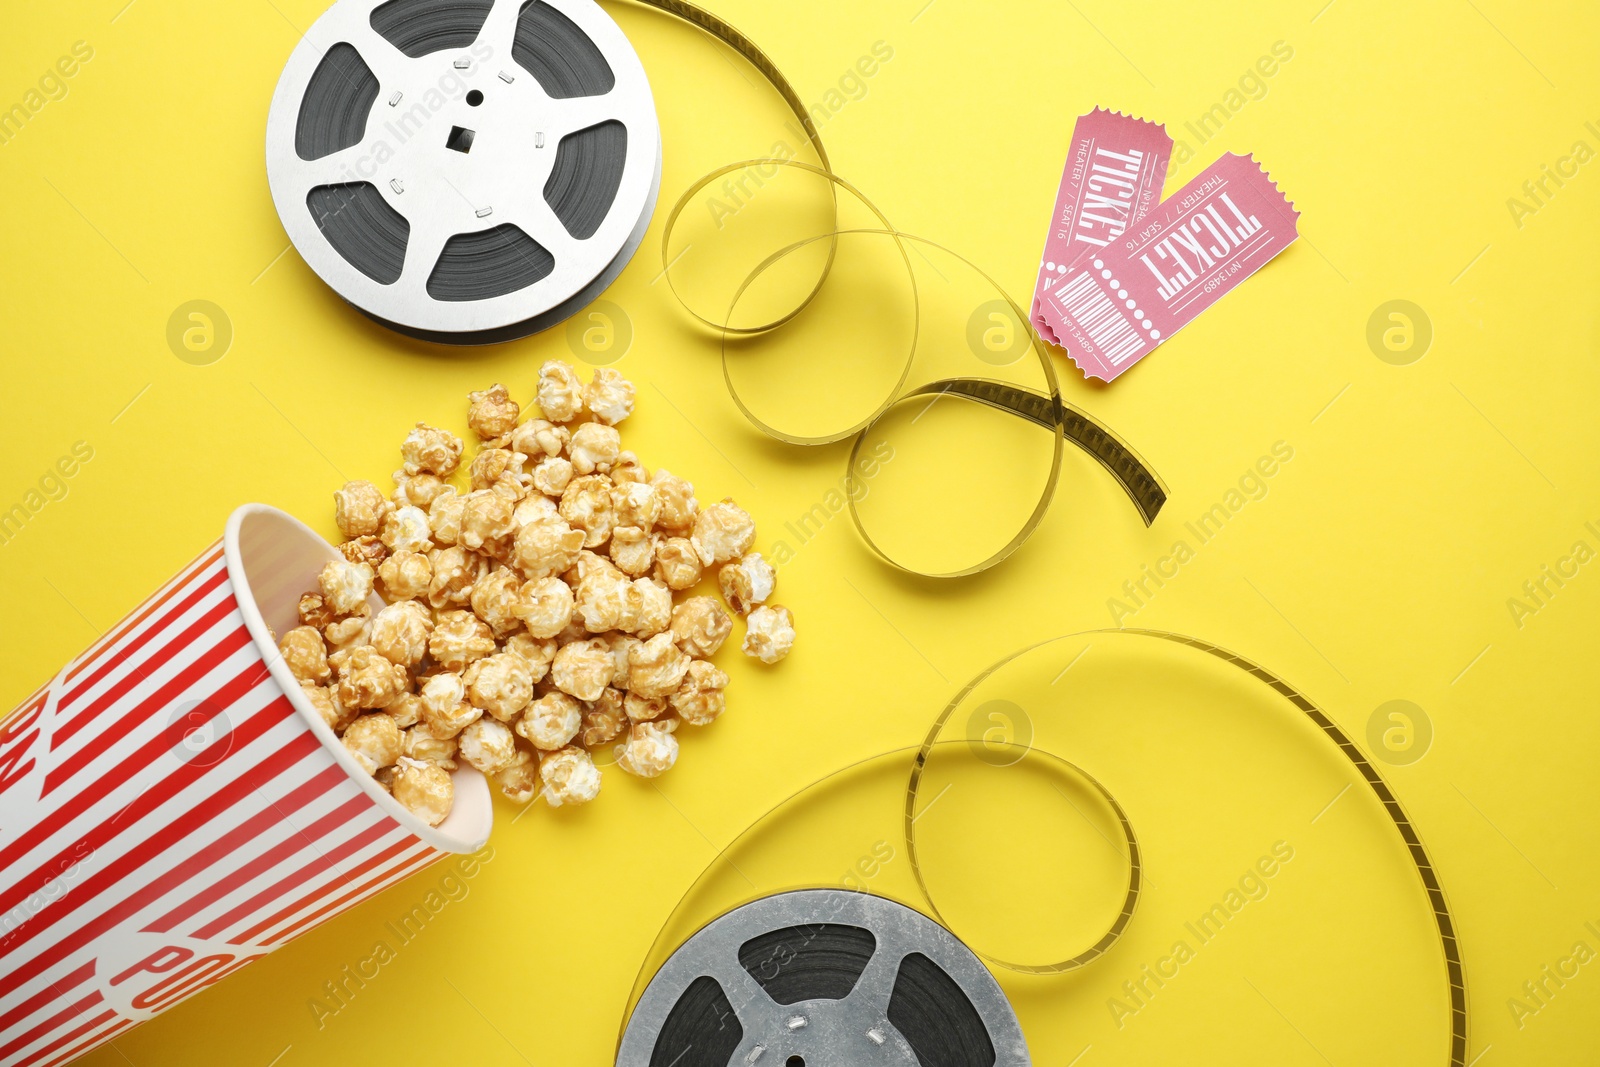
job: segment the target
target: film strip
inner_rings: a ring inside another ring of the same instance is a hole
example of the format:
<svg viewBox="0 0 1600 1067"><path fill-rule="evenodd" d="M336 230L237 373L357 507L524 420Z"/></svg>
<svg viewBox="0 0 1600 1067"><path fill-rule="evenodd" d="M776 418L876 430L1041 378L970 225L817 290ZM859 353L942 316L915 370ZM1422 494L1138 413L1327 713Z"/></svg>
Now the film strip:
<svg viewBox="0 0 1600 1067"><path fill-rule="evenodd" d="M887 759L909 767L899 823L921 909L944 931L953 931L936 901L931 878L919 846L918 820L934 799L923 795L930 758L942 747L964 744L944 735L951 718L988 679L1022 657L1062 641L1112 638L1187 647L1254 679L1295 709L1328 741L1368 787L1405 848L1406 858L1424 891L1442 959L1448 1004L1448 1039L1443 1057L1450 1067L1466 1067L1469 1017L1460 950L1450 909L1436 871L1413 823L1373 763L1330 717L1301 692L1262 666L1216 645L1186 635L1154 630L1102 629L1052 639L1022 648L991 665L968 682L935 718L922 742L842 767L774 806L731 841L684 895L673 915L686 911L725 865L743 875L734 858L740 847L825 784L844 780L859 770ZM651 1044L677 997L683 996L685 974L732 976L726 1009L712 1019L739 1019L740 998L755 1001L765 1012L764 992L729 968L728 957L714 967L694 936L675 947L667 942L674 920L668 920L642 970L620 1031L618 1065L666 1063L672 1058L651 1059L651 1051L675 1047ZM1127 896L1112 923L1092 946L1066 959L1043 963L1015 961L967 948L994 968L1026 975L1052 975L1077 970L1106 955L1130 927L1145 879L1146 859L1124 808L1106 787L1081 768L1034 745L1026 751L1081 780L1107 802L1122 828L1129 873ZM746 906L737 906L704 927L709 940L722 940L723 919L747 940L760 932L739 920ZM834 888L834 916L844 899L877 899L862 888ZM825 916L805 918L779 909L789 927L834 920ZM652 974L649 961L671 951L670 962ZM691 1061L720 1065L747 1062L739 1057ZM756 905L785 898L782 893L757 898ZM732 1046L749 1055L750 1044ZM764 929L777 925L775 921L754 924ZM702 987L701 996L714 1000L709 989ZM877 1026L884 1020L876 1017L864 1025Z"/></svg>

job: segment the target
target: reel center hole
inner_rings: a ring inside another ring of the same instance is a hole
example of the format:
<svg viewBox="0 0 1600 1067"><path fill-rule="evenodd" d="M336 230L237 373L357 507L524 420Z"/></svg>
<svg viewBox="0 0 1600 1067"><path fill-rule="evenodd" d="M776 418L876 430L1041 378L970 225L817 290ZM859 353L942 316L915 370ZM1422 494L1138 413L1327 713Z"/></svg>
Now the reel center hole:
<svg viewBox="0 0 1600 1067"><path fill-rule="evenodd" d="M465 98L466 102L469 106L477 107L483 102L484 96L481 90L473 89L467 93Z"/></svg>
<svg viewBox="0 0 1600 1067"><path fill-rule="evenodd" d="M470 152L476 131L453 125L446 141L447 148L464 154Z"/></svg>
<svg viewBox="0 0 1600 1067"><path fill-rule="evenodd" d="M785 1067L805 1067L805 1059L799 1055L790 1055L785 1062Z"/></svg>

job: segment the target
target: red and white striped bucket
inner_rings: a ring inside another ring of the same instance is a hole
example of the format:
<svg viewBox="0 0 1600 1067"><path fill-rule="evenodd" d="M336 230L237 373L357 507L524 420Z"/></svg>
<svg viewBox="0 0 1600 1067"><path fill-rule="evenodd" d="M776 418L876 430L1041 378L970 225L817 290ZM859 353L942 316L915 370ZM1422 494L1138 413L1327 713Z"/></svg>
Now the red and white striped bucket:
<svg viewBox="0 0 1600 1067"><path fill-rule="evenodd" d="M431 829L404 809L365 773L303 697L270 636L296 626L296 604L335 550L308 527L274 508L248 504L230 515L223 538L0 723L0 1066L62 1064L180 1001L449 853L473 852L485 844L493 820L487 782L469 767L456 771L454 811L442 825Z"/></svg>

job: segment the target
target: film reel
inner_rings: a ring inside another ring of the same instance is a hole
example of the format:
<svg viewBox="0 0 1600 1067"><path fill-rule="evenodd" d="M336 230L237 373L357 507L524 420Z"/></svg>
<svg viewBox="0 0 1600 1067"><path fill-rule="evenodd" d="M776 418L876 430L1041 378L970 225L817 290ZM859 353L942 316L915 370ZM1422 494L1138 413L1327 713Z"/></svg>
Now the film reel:
<svg viewBox="0 0 1600 1067"><path fill-rule="evenodd" d="M946 929L914 910L881 896L836 889L811 889L780 893L754 900L715 919L679 948L652 979L630 1020L617 1056L617 1067L724 1067L731 1064L832 1065L948 1065L952 1067L1018 1067L1031 1062L1016 1016L994 979L973 954Z"/></svg>
<svg viewBox="0 0 1600 1067"><path fill-rule="evenodd" d="M339 0L313 24L293 51L278 82L267 120L266 165L275 207L293 245L313 271L355 308L384 325L423 340L486 345L548 328L590 302L620 273L644 237L659 189L662 145L652 95L642 64L618 26L590 0Z"/></svg>

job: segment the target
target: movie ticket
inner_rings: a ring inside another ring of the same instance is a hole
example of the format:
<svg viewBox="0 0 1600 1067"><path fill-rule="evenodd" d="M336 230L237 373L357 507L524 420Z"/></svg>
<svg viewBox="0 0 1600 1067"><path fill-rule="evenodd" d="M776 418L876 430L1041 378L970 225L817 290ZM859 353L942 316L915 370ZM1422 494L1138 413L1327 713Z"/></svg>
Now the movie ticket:
<svg viewBox="0 0 1600 1067"><path fill-rule="evenodd" d="M1228 153L1163 202L1126 234L1064 271L1058 269L1058 280L1040 300L1040 313L1075 363L1089 376L1110 381L1221 298L1295 240L1297 212L1253 158Z"/></svg>
<svg viewBox="0 0 1600 1067"><path fill-rule="evenodd" d="M1030 318L1048 341L1060 344L1049 322L1041 316L1041 300L1057 282L1092 252L1103 249L1146 215L1159 200L1174 142L1161 125L1099 108L1076 121L1042 258Z"/></svg>

